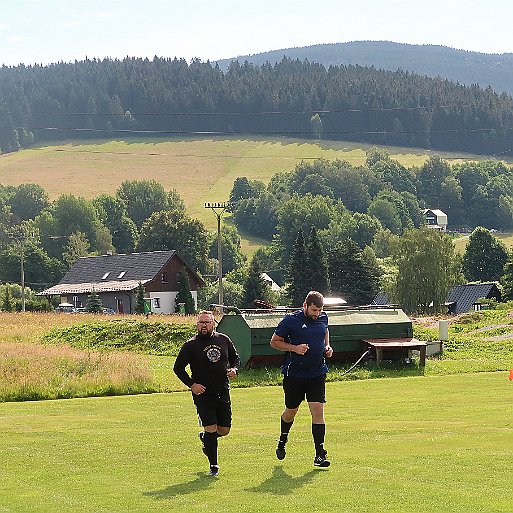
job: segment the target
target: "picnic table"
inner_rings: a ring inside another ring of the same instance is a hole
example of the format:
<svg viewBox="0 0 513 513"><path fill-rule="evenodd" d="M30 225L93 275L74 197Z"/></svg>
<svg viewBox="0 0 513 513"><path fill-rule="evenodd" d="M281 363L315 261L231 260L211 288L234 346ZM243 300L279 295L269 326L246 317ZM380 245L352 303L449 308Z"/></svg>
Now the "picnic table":
<svg viewBox="0 0 513 513"><path fill-rule="evenodd" d="M412 338L377 338L375 339L364 339L364 342L374 348L376 352L376 362L379 367L383 359L383 355L384 349L403 349L405 348L413 350L419 350L420 356L419 365L425 367L427 342Z"/></svg>

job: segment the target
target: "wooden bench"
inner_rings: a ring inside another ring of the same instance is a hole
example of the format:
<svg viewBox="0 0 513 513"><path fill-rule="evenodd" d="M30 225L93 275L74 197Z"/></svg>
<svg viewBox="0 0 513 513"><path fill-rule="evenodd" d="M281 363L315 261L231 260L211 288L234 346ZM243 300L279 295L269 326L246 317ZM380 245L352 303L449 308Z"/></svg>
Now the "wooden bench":
<svg viewBox="0 0 513 513"><path fill-rule="evenodd" d="M383 359L383 350L388 348L393 349L400 349L404 348L418 350L420 351L420 357L419 366L425 366L427 341L420 341L414 338L392 338L388 339L380 338L378 339L364 339L363 341L368 344L376 350L376 362L379 367Z"/></svg>

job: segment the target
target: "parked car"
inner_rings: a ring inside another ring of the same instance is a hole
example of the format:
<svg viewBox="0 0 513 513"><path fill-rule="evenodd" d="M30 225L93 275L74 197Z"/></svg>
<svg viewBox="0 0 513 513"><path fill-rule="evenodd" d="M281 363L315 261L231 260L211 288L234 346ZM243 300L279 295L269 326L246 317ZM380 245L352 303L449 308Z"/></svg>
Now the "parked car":
<svg viewBox="0 0 513 513"><path fill-rule="evenodd" d="M103 308L103 313L106 314L111 315L115 315L117 312L111 308Z"/></svg>
<svg viewBox="0 0 513 513"><path fill-rule="evenodd" d="M75 309L73 304L69 303L60 303L55 310L56 312L67 313L74 313Z"/></svg>

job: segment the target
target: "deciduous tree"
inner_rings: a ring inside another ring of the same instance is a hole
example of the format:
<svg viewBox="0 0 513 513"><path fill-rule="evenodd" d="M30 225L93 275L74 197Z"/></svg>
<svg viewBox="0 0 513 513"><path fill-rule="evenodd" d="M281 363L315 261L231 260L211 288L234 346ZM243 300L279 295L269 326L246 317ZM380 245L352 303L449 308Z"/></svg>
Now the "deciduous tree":
<svg viewBox="0 0 513 513"><path fill-rule="evenodd" d="M470 236L463 257L463 272L467 280L472 281L498 281L503 274L504 266L508 257L508 253L505 245L491 234L490 231L482 227L477 227Z"/></svg>
<svg viewBox="0 0 513 513"><path fill-rule="evenodd" d="M394 258L398 268L398 274L395 288L398 301L402 308L411 313L423 313L444 312L446 299L449 289L461 280L461 266L460 259L456 256L451 238L446 234L427 228L407 230L397 244Z"/></svg>

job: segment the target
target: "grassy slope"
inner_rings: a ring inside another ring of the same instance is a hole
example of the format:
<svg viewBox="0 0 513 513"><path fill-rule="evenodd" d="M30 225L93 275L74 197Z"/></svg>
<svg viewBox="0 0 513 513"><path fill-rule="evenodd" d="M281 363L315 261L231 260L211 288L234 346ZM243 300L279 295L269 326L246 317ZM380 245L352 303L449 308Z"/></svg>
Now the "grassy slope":
<svg viewBox="0 0 513 513"><path fill-rule="evenodd" d="M506 247L510 249L513 248L513 234L510 232L506 232L502 233L496 233L494 234L498 239L504 243ZM465 249L468 242L468 236L455 239L454 244L456 252L462 254L465 252Z"/></svg>
<svg viewBox="0 0 513 513"><path fill-rule="evenodd" d="M327 472L313 468L309 415L305 406L300 412L292 430L287 457L282 463L275 460L274 449L283 397L279 386L233 390L234 425L230 436L220 441L220 479L205 478L206 460L199 449L197 422L189 393L2 404L0 419L0 458L2 462L1 510L14 513L149 512L284 512L348 511L355 513L377 511L432 513L449 510L454 513L511 512L512 460L511 383L504 372L331 383L327 384L327 446L333 465Z"/></svg>
<svg viewBox="0 0 513 513"><path fill-rule="evenodd" d="M356 166L365 162L365 150L371 146L361 143L332 142L324 141L319 143L294 139L191 138L171 141L155 140L78 141L38 147L11 154L0 156L0 182L4 185L18 185L22 183L39 183L53 199L64 193L91 198L101 193L113 194L123 180L153 179L163 184L166 190L176 189L184 200L190 214L203 222L210 228L215 228L216 219L209 210L204 209L203 202L227 200L235 178L242 176L267 182L275 173L293 170L299 161L321 158L345 160ZM427 151L408 148L389 148L391 155L407 167L422 165L428 155ZM453 161L460 161L462 156L441 153L443 157Z"/></svg>

